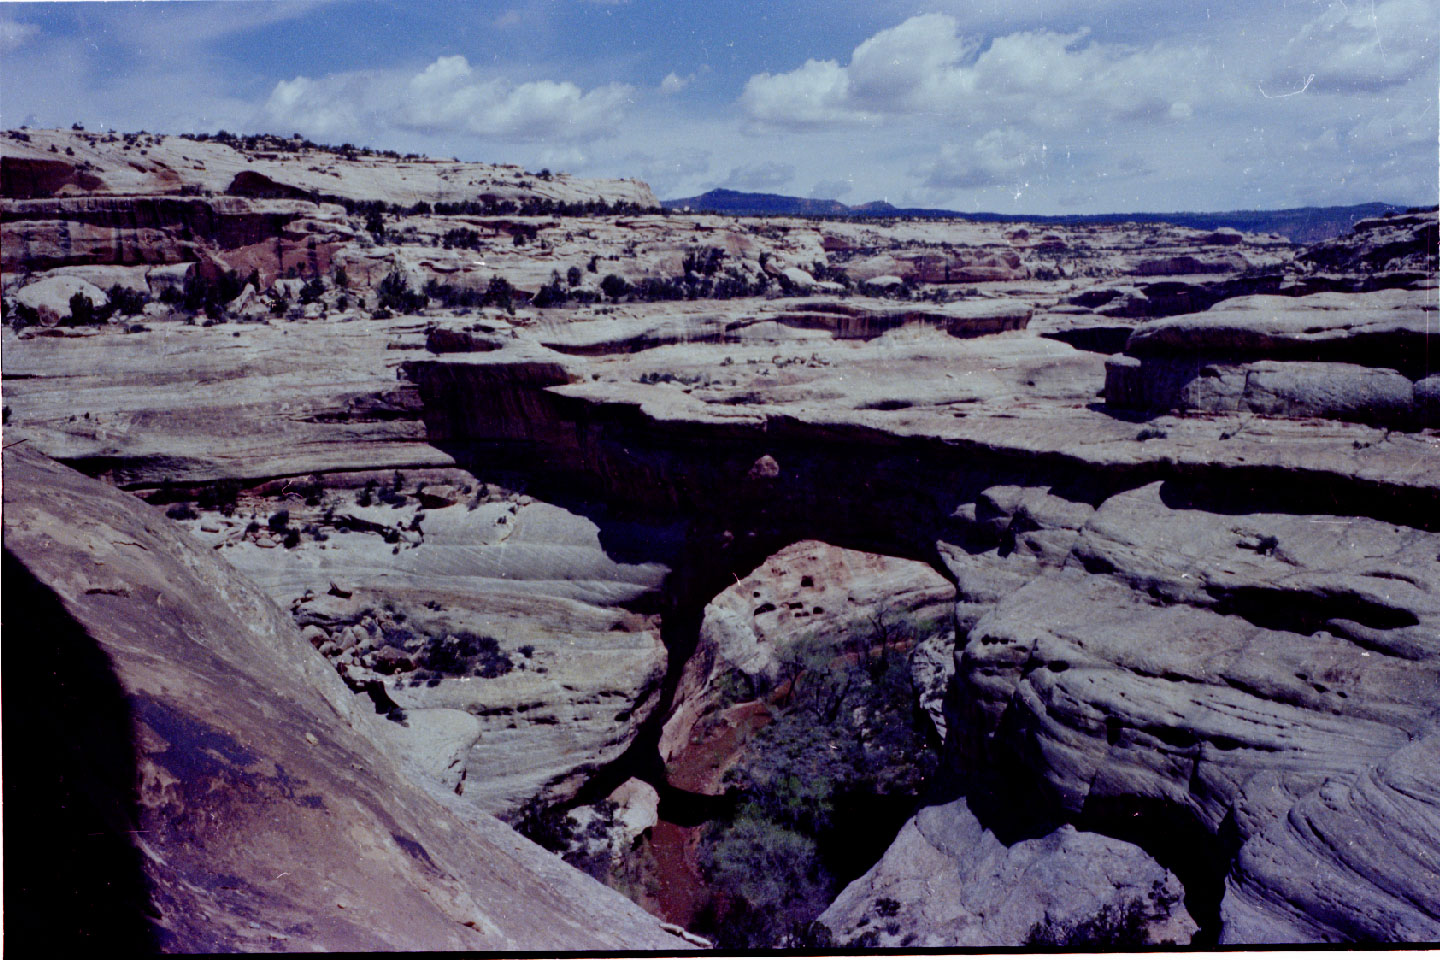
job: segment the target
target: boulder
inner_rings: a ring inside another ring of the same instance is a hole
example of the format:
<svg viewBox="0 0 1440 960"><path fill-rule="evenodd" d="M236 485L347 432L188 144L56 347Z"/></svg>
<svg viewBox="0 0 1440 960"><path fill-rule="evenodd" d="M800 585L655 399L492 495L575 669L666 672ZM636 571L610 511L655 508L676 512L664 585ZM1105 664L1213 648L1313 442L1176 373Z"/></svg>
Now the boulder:
<svg viewBox="0 0 1440 960"><path fill-rule="evenodd" d="M629 778L606 798L616 805L615 821L620 830L621 843L627 847L644 832L654 827L659 821L658 809L660 801L659 794L653 786L636 778Z"/></svg>
<svg viewBox="0 0 1440 960"><path fill-rule="evenodd" d="M870 635L883 628L906 631L916 642L948 634L948 609L954 595L952 585L927 565L913 561L843 549L815 541L800 541L772 556L750 575L724 591L705 607L696 653L687 662L659 743L662 757L668 759L683 750L697 724L737 698L762 695L778 682L781 658L789 645L803 634L839 645L854 631Z"/></svg>
<svg viewBox="0 0 1440 960"><path fill-rule="evenodd" d="M879 863L849 885L820 917L840 945L886 948L1057 946L1123 948L1154 944L1187 944L1199 929L1182 904L1183 890L1177 878L1133 844L1066 826L1044 836L1007 844L985 829L962 799L920 809L904 826Z"/></svg>
<svg viewBox="0 0 1440 960"><path fill-rule="evenodd" d="M86 298L97 308L109 305L108 295L93 283L76 276L52 273L43 279L23 287L15 297L18 302L35 311L42 325L51 326L69 319L72 313L71 300L77 294Z"/></svg>

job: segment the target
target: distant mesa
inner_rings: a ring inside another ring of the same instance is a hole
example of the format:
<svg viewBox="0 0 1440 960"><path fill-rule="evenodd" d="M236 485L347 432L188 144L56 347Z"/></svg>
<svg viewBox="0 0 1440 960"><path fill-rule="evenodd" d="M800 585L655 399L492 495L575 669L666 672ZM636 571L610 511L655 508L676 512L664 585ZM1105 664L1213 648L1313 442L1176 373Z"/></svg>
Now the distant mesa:
<svg viewBox="0 0 1440 960"><path fill-rule="evenodd" d="M1256 234L1275 233L1295 243L1313 243L1346 234L1361 220L1403 210L1404 206L1377 202L1346 206L1206 212L1082 214L1072 215L1035 215L924 208L900 208L881 200L852 206L835 201L716 189L697 196L660 201L663 208L729 215L765 215L862 217L910 217L932 219L961 219L979 222L1019 222L1068 225L1158 222L1211 231L1232 230Z"/></svg>

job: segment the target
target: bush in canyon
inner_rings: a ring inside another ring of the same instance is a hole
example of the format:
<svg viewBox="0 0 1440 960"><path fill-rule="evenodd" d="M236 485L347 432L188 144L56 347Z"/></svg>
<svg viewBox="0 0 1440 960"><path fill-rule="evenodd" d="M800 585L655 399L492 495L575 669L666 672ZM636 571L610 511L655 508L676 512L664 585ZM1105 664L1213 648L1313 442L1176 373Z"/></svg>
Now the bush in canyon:
<svg viewBox="0 0 1440 960"><path fill-rule="evenodd" d="M613 865L608 838L615 825L616 804L604 799L593 805L594 815L583 828L563 805L545 802L536 796L525 801L513 825L517 832L546 849L559 854L566 862L602 882L609 880Z"/></svg>
<svg viewBox="0 0 1440 960"><path fill-rule="evenodd" d="M235 511L242 485L239 481L231 479L222 479L207 487L200 492L198 502L202 508L218 510L224 516L232 516Z"/></svg>
<svg viewBox="0 0 1440 960"><path fill-rule="evenodd" d="M191 313L203 311L208 317L217 318L223 315L225 306L241 293L247 281L241 279L235 270L202 269L198 264L186 277L179 296L179 305ZM258 285L258 275L252 273L250 280Z"/></svg>
<svg viewBox="0 0 1440 960"><path fill-rule="evenodd" d="M823 868L814 839L775 821L758 807L749 804L701 850L701 864L712 887L722 892L715 933L721 947L747 949L774 946L794 927L811 921L832 899L833 880Z"/></svg>
<svg viewBox="0 0 1440 960"><path fill-rule="evenodd" d="M144 306L151 300L147 294L115 284L111 286L108 292L110 304L114 313L120 315L132 316L143 312Z"/></svg>
<svg viewBox="0 0 1440 960"><path fill-rule="evenodd" d="M502 651L494 638L467 631L458 631L451 636L429 637L419 651L419 665L440 674L478 676L489 679L509 673L514 667L510 656Z"/></svg>
<svg viewBox="0 0 1440 960"><path fill-rule="evenodd" d="M102 322L105 318L105 313L97 309L94 303L82 293L76 292L69 300L70 314L67 324L73 326L86 326Z"/></svg>
<svg viewBox="0 0 1440 960"><path fill-rule="evenodd" d="M388 310L401 314L413 313L425 307L429 298L423 293L417 293L411 289L409 282L405 275L397 269L386 275L377 288L377 305L380 310Z"/></svg>
<svg viewBox="0 0 1440 960"><path fill-rule="evenodd" d="M623 278L616 274L611 273L606 275L601 282L602 292L613 301L617 301L630 290L630 284Z"/></svg>
<svg viewBox="0 0 1440 960"><path fill-rule="evenodd" d="M1150 917L1144 900L1137 898L1124 905L1106 904L1096 916L1087 919L1068 922L1057 921L1049 917L1033 925L1026 938L1025 946L1102 949L1125 949L1149 945L1148 926Z"/></svg>

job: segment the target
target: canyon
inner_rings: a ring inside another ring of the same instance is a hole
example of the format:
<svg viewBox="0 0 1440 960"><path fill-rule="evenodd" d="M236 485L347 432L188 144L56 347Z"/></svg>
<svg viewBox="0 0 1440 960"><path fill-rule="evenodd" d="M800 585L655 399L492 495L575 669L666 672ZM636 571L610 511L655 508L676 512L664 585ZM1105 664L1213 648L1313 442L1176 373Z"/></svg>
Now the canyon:
<svg viewBox="0 0 1440 960"><path fill-rule="evenodd" d="M28 130L1 137L5 557L11 629L59 639L15 644L5 693L11 777L43 786L18 813L47 825L32 858L94 857L102 884L79 890L61 869L39 869L18 896L59 898L167 949L675 950L702 947L855 947L1403 942L1440 939L1440 378L1429 342L1437 327L1436 210L1387 214L1305 248L1276 236L1172 226L732 217L664 211L644 184L321 147L296 140Z"/></svg>

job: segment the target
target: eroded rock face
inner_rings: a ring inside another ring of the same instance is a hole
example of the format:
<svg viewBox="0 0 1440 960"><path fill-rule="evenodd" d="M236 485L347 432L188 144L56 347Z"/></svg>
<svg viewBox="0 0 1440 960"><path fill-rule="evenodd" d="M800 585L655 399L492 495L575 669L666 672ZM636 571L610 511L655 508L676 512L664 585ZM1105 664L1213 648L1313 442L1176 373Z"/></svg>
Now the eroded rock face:
<svg viewBox="0 0 1440 960"><path fill-rule="evenodd" d="M295 141L234 140L227 142L148 134L105 134L66 130L31 130L27 140L0 140L6 197L44 197L67 193L100 195L213 194L274 198L314 193L363 200L381 199L400 205L474 200L478 193L506 199L541 197L566 203L596 199L654 208L659 204L647 186L636 180L600 181L557 174L542 178L512 165L437 161L426 158L403 159L360 153L346 155ZM67 158L56 159L52 146Z"/></svg>
<svg viewBox="0 0 1440 960"><path fill-rule="evenodd" d="M1330 273L1371 274L1389 272L1409 272L1433 276L1440 239L1440 220L1434 210L1366 219L1357 222L1350 234L1315 244L1305 251L1300 261L1316 270Z"/></svg>
<svg viewBox="0 0 1440 960"><path fill-rule="evenodd" d="M36 840L7 844L7 860L17 876L7 931L11 944L54 942L56 930L32 925L29 918L49 918L56 903L100 910L101 923L80 919L80 934L118 935L103 918L123 917L131 946L180 951L307 949L677 949L686 946L632 905L481 814L454 811L410 779L404 758L390 754L375 736L378 718L360 705L284 614L257 589L151 508L21 446L5 453L5 527L7 614L23 609L54 644L8 658L7 714L20 698L32 723L55 734L48 743L7 755L7 775L33 796L7 812L24 817ZM18 691L14 668L33 656L32 677L64 669L54 701ZM64 895L78 864L99 872L92 905ZM46 803L67 789L68 803Z"/></svg>
<svg viewBox="0 0 1440 960"><path fill-rule="evenodd" d="M968 755L966 766L1019 764L1072 818L1151 845L1167 863L1186 855L1182 833L1197 829L1240 851L1233 876L1244 877L1251 843L1273 843L1279 822L1356 780L1421 734L1437 700L1437 610L1434 601L1436 534L1361 518L1252 512L1232 518L1177 504L1157 483L1104 501L1073 537L1068 551L1017 551L985 561L970 553L955 555L963 609L976 619L957 655L958 713L951 721L952 742ZM1124 826L1125 818L1170 820L1177 850ZM1185 876L1191 896L1206 886L1218 902L1224 854L1208 878ZM985 565L1010 572L985 578L974 571ZM1332 925L1324 939L1349 936ZM1006 585L996 593L984 588L998 579ZM1391 869L1374 859L1371 870Z"/></svg>

